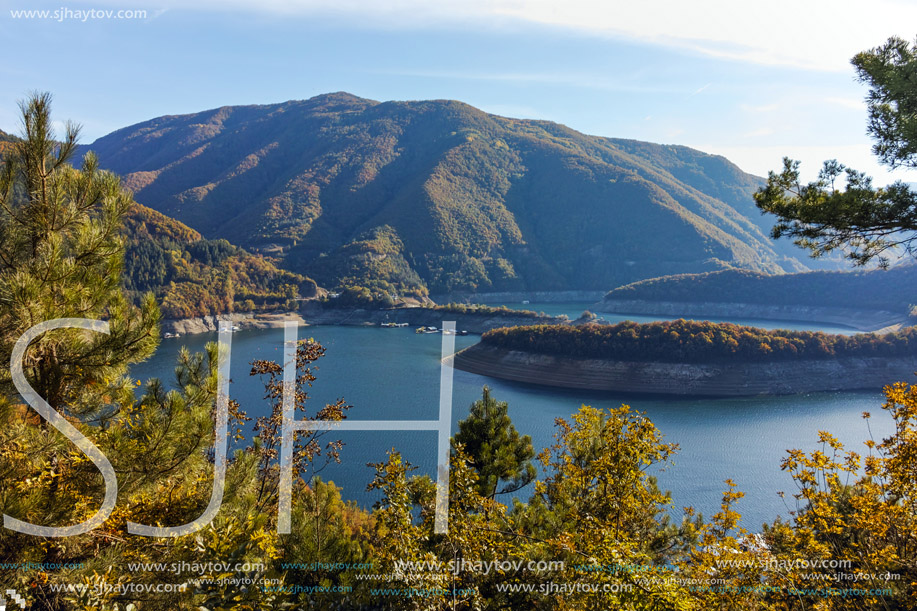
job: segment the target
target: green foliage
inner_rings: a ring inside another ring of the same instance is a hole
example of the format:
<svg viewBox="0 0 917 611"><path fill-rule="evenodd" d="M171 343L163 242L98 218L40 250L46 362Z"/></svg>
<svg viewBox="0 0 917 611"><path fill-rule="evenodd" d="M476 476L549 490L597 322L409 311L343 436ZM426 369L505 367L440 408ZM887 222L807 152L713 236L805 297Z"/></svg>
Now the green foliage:
<svg viewBox="0 0 917 611"><path fill-rule="evenodd" d="M296 309L295 299L300 296L313 296L317 290L314 281L294 273L279 269L264 257L250 254L223 239L207 240L188 227L146 207L134 203L127 213L123 233L126 240L126 262L123 278L124 286L135 299L147 292L152 292L160 303L164 315L170 318L186 318L240 311L251 312Z"/></svg>
<svg viewBox="0 0 917 611"><path fill-rule="evenodd" d="M294 562L306 565L314 565L314 570L288 572L284 581L288 586L339 586L357 588L361 585L354 576L355 571L336 570L331 567L343 565L373 565L374 559L364 542L369 539L372 522L368 513L359 508L352 502L344 502L341 497L341 490L331 482L326 483L316 476L309 486L301 486L296 491L297 500L292 513L292 524L297 525L284 543L284 557ZM315 608L332 608L344 598L341 593L330 592L311 594L308 602Z"/></svg>
<svg viewBox="0 0 917 611"><path fill-rule="evenodd" d="M61 318L109 319L110 335L62 328L43 335L30 345L24 364L27 380L54 407L68 406L71 413L98 414L106 410L100 387L106 388L110 396L123 396L126 389L123 377L128 364L146 359L157 348L159 312L151 299L144 299L140 310L129 305L119 285L123 256L119 235L120 223L131 202L130 194L123 191L116 176L98 169L96 158L87 155L78 171L68 164L76 145L79 128L68 122L62 142L57 142L51 128L50 94L38 94L20 105L25 133L4 159L0 171L0 353L8 364L15 340L38 322ZM13 393L10 369L6 368L0 377L4 393Z"/></svg>
<svg viewBox="0 0 917 611"><path fill-rule="evenodd" d="M536 472L531 460L535 457L530 436L520 436L507 414L508 403L496 401L490 394L490 389L484 386L482 399L471 404L469 417L459 422L457 431L453 439L453 445L462 447L478 475L478 489L481 496L493 499L496 495L517 492L535 480Z"/></svg>
<svg viewBox="0 0 917 611"><path fill-rule="evenodd" d="M365 287L373 293L401 296L409 295L421 298L428 296L426 287L405 257L404 245L393 227L387 226L377 227L335 250L329 256L320 258L315 264L307 266L314 277L327 286L335 286L337 291L349 287Z"/></svg>
<svg viewBox="0 0 917 611"><path fill-rule="evenodd" d="M917 99L915 95L915 76L917 72L917 49L899 37L891 37L886 43L868 51L859 53L851 60L857 71L859 80L870 87L867 102L869 113L868 132L876 140L873 150L882 162L893 168L902 167L917 167Z"/></svg>
<svg viewBox="0 0 917 611"><path fill-rule="evenodd" d="M529 310L518 310L509 308L506 306L491 306L483 304L448 303L432 306L433 310L445 313L451 313L472 315L499 316L511 316L525 318L542 318L546 316L543 312L537 312Z"/></svg>
<svg viewBox="0 0 917 611"><path fill-rule="evenodd" d="M907 313L917 300L913 287L917 280L917 266L899 266L892 269L848 272L812 272L796 274L768 275L741 270L726 270L701 274L688 274L649 279L619 287L606 294L605 300L643 300L647 301L741 303L784 306L806 306L879 310Z"/></svg>
<svg viewBox="0 0 917 611"><path fill-rule="evenodd" d="M4 132L0 129L0 160L7 152L12 150L13 145L18 139L11 135Z"/></svg>
<svg viewBox="0 0 917 611"><path fill-rule="evenodd" d="M378 290L374 291L366 287L357 285L346 288L339 294L335 297L329 298L325 303L330 307L334 308L338 307L347 308L351 307L371 309L382 309L391 308L396 304L389 293Z"/></svg>
<svg viewBox="0 0 917 611"><path fill-rule="evenodd" d="M612 325L585 324L580 326L558 325L521 326L495 329L483 333L481 343L503 349L526 351L559 356L630 361L695 362L751 361L762 362L853 357L911 357L917 355L917 328L909 327L899 332L884 334L836 335L807 331L767 330L733 324L679 320L640 324L628 321Z"/></svg>
<svg viewBox="0 0 917 611"><path fill-rule="evenodd" d="M874 188L869 177L834 160L826 161L816 181L803 186L799 179L799 162L785 158L783 171L769 173L767 185L754 194L755 202L761 210L775 215L778 219L772 231L772 237L790 236L797 245L809 250L814 258L839 249L858 266L876 260L883 266L903 251L912 255L917 223L917 195L904 183L899 181L885 188ZM860 81L868 84L869 132L876 142L873 148L880 161L891 167L917 167L917 127L914 77L917 72L916 49L900 38L892 37L883 45L856 55L852 60Z"/></svg>
<svg viewBox="0 0 917 611"><path fill-rule="evenodd" d="M76 562L85 566L62 576L74 583L122 582L128 578L120 571L110 574L111 545L101 550L98 541L124 541L127 519L151 523L186 518L200 510L202 481L211 468L204 452L212 426L210 411L216 387L215 350L211 345L208 362L185 354L177 373L177 389L168 393L155 381L139 401L134 396L135 383L126 375L128 366L149 356L158 344L158 310L152 298L145 298L140 309L131 306L119 286L123 249L119 234L122 220L131 203L130 194L122 190L117 177L97 169L95 158L87 155L78 171L67 164L79 130L70 124L61 142L50 131L50 95L38 94L22 105L25 135L5 158L0 181L0 291L5 296L0 302L0 349L7 360L21 333L38 322L65 317L107 319L111 331L108 335L64 329L45 334L29 345L24 372L31 386L109 457L119 478L119 503L109 520L95 533L50 541L5 530L0 538L0 556L38 562ZM104 490L97 471L73 444L30 412L11 385L7 370L0 400L0 468L5 484L0 495L1 512L38 525L67 525L81 522L95 514ZM16 587L36 600L35 607L54 611L85 603L84 608L124 609L125 603L107 595L91 600L65 602L66 594L35 590L25 574L19 574Z"/></svg>
<svg viewBox="0 0 917 611"><path fill-rule="evenodd" d="M799 162L784 158L784 169L780 173L770 172L767 186L755 193L755 200L760 209L779 217L772 230L772 238L791 237L798 246L808 249L814 258L839 250L856 265L864 265L875 258L883 268L889 264L889 256L896 256L895 249L903 248L908 253L913 239L911 232L917 230L917 195L905 184L899 181L885 188L873 188L871 179L862 173L846 167L834 160L826 161L816 181L804 185L800 183ZM839 183L842 177L845 184L843 189Z"/></svg>
<svg viewBox="0 0 917 611"><path fill-rule="evenodd" d="M0 576L4 588L13 587L36 609L66 610L291 609L299 597L288 591L236 584L230 579L273 580L282 587L284 571L275 563L284 549L265 503L276 502L276 470L258 457L257 446L272 448L270 420L259 423L259 438L248 452L239 452L229 465L220 516L206 530L182 537L160 539L129 535L126 523L181 525L196 519L207 505L213 483L214 402L217 394L217 346L209 343L204 354L181 352L172 391L157 380L149 381L141 397L133 395L139 385L126 376L127 366L149 355L158 343L156 303L147 296L141 309L130 306L119 283L124 246L118 232L132 201L115 176L97 170L93 157L88 155L78 171L65 164L76 140L76 129L69 126L62 142L55 142L50 132L49 97L41 94L23 105L26 136L5 159L0 186L0 284L5 299L0 300L0 350L8 356L20 333L37 322L65 316L108 319L110 335L58 330L33 341L26 356L26 376L33 387L110 459L118 477L119 499L109 519L94 532L73 537L45 539L3 529L0 533L0 559L12 561L74 565L65 571L5 571ZM6 378L0 397L0 512L34 524L59 526L83 522L96 512L105 489L95 467L74 445L33 415ZM336 507L334 493L318 482L311 504L295 505L294 516L311 510L313 528L323 529L321 516ZM360 531L350 524L366 523L366 514L353 508L327 520L327 541ZM184 562L244 564L252 569L188 571L168 568ZM182 592L147 591L141 594L114 589L129 583L183 585ZM230 263L235 251L222 243L206 244L198 255ZM299 470L312 460L314 436L300 439L293 458ZM324 351L320 346L305 341L296 353L304 362ZM172 238L199 243L199 235L172 224ZM248 419L235 402L229 404L234 427ZM298 385L311 383L307 368L298 367ZM270 396L283 394L274 377L266 390ZM80 583L82 592L48 587ZM326 406L315 417L330 418L335 407ZM301 406L306 394L298 388L294 395ZM261 362L259 373L279 370ZM290 540L295 553L302 541ZM359 543L349 547L360 555Z"/></svg>
<svg viewBox="0 0 917 611"><path fill-rule="evenodd" d="M101 344L62 332L37 339L30 353L29 379L56 406L71 405L70 421L112 459L121 488L115 513L95 532L70 538L41 538L0 531L0 561L80 564L60 571L2 571L0 583L25 595L30 608L51 611L131 611L391 608L427 610L517 609L756 610L915 609L917 574L917 387L900 383L886 388L885 406L894 421L893 434L879 442L869 439L865 456L849 451L827 431L818 434L821 447L809 453L792 449L782 465L797 485L793 522L776 521L754 536L739 527L741 492L727 479L721 509L706 523L688 507L679 525L669 517L674 499L659 488L654 473L669 465L678 447L667 441L646 415L626 406L605 410L583 406L571 419L557 419L555 443L538 456L545 472L528 501L516 500L511 509L492 498L498 482L530 476L531 445L517 435L503 405L485 393L459 427L451 458L447 535L434 533L435 489L429 477L417 477L395 449L378 465L371 487L383 495L371 514L342 501L339 489L316 478L294 482L293 534L276 534L278 409L284 390L281 363L255 361L251 374L263 376L271 414L257 421L258 438L228 464L223 506L211 526L188 536L156 539L129 535L127 521L176 526L196 518L208 503L212 481L213 407L217 392L217 347L211 343L203 354L181 353L172 391L153 379L137 399L125 368L156 346L155 305L148 299L140 310L130 307L117 280L123 249L117 232L130 200L113 176L97 171L90 156L78 171L64 163L75 130L57 144L48 135L47 97L39 96L24 107L28 136L5 161L0 242L0 345L7 355L20 330L45 316L107 317L114 332ZM97 473L75 447L37 422L7 383L0 398L0 512L37 523L61 525L82 521L95 512L103 490ZM654 349L695 351L708 342L736 358L761 341L777 351L840 355L906 348L913 334L843 338L680 321L647 325L518 328L487 333L485 340L600 353L636 342ZM296 411L305 411L314 363L325 349L308 339L296 347ZM336 459L339 441L318 446L319 431L302 431L292 459L298 474L310 473L317 456ZM418 595L387 597L372 592L381 583L352 569L301 570L310 562L368 562L387 588L410 588ZM237 256L224 244L206 244L197 255L223 265ZM342 400L316 411L317 419L342 420L346 407ZM538 589L543 584L577 584L597 587L555 594ZM850 561L849 567L822 572L809 566L812 561ZM828 588L871 588L867 596L828 595ZM289 586L349 588L342 592L298 592ZM247 419L239 405L229 405L235 428ZM154 587L148 591L121 593L112 588L128 584ZM83 584L84 591L54 591L51 585ZM157 592L159 584L187 585L182 592ZM204 565L199 571L170 568L181 563ZM486 562L502 563L488 572L474 565ZM461 137L473 143L481 132L464 132ZM854 583L838 573L857 573Z"/></svg>
<svg viewBox="0 0 917 611"><path fill-rule="evenodd" d="M218 266L231 256L238 254L239 249L233 246L227 241L223 239L216 240L203 240L190 244L187 249L192 258L199 260L203 264L209 266Z"/></svg>
<svg viewBox="0 0 917 611"><path fill-rule="evenodd" d="M286 269L311 276L336 292L353 285L391 294L537 290L602 289L664 274L711 271L731 265L762 272L806 269L794 259L791 244L772 245L762 232L749 196L761 183L722 158L685 148L594 137L548 122L515 120L487 114L464 104L450 101L377 103L341 93L261 107L228 107L192 115L163 117L108 135L91 145L108 167L123 174L139 200L211 237L225 238L252 252L271 253Z"/></svg>

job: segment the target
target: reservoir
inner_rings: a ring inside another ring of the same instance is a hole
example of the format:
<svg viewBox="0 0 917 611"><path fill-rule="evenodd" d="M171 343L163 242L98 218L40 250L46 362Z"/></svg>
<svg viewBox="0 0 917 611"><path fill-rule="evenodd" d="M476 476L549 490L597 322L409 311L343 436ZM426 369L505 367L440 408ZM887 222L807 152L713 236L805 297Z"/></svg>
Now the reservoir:
<svg viewBox="0 0 917 611"><path fill-rule="evenodd" d="M672 491L674 518L679 518L683 506L692 506L707 518L718 510L725 479L731 478L745 495L734 508L742 514L742 526L755 532L779 515L787 519L795 507L795 483L779 466L788 449L817 450L818 430L832 432L851 450L862 452L870 433L861 413L871 412L870 428L876 441L893 433L892 419L882 410L883 396L877 391L811 393L798 395L708 399L680 399L595 393L518 384L454 370L453 435L486 384L497 400L509 402L509 415L520 432L531 436L536 453L553 442L555 417L568 418L584 404L607 409L625 403L647 414L669 442L678 443L681 448L665 471L655 472L661 489ZM414 329L347 326L301 326L299 338L314 337L328 352L313 367L317 380L311 389L308 415L341 397L354 406L347 414L352 420L437 419L439 409L441 334L414 334ZM342 439L341 464L331 464L318 475L342 487L342 496L368 508L379 496L365 491L374 471L366 463L383 462L392 447L418 468L416 473L434 474L436 433L423 431L352 431L330 433L324 440ZM249 374L252 359L281 360L283 330L242 330L233 334L230 394L253 419L269 413L261 382ZM196 352L217 336L213 333L163 340L155 356L131 369L132 376L143 381L155 376L172 385L177 354L183 345ZM508 306L575 318L591 304L534 303ZM737 323L770 328L808 329L834 333L853 333L851 329L802 323L733 320ZM455 336L456 351L476 343L479 336ZM647 322L655 318L604 314L605 319ZM532 493L532 485L518 493L523 501Z"/></svg>

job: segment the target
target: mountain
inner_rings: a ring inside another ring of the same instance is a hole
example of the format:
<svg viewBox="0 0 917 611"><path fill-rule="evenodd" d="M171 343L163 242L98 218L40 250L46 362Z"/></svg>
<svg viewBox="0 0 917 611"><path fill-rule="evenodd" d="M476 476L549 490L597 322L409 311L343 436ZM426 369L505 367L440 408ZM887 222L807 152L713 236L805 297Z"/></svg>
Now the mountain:
<svg viewBox="0 0 917 611"><path fill-rule="evenodd" d="M203 238L200 233L175 220L147 207L134 203L125 216L122 233L125 245L123 283L130 297L138 302L146 292L153 292L165 318L187 318L226 313L232 311L259 312L298 307L292 300L302 297L311 297L317 295L317 285L310 279L276 267L267 257L247 252L222 239L210 240ZM8 147L18 139L0 130L0 162Z"/></svg>
<svg viewBox="0 0 917 611"><path fill-rule="evenodd" d="M208 240L189 227L142 205L134 204L126 216L123 230L126 248L125 253L124 284L130 295L137 300L145 292L153 292L165 318L188 318L237 311L264 311L293 309L297 306L290 302L300 296L313 297L317 288L314 282L297 274L278 269L262 256L250 254L222 239Z"/></svg>
<svg viewBox="0 0 917 611"><path fill-rule="evenodd" d="M636 300L649 302L708 303L743 303L767 306L803 306L873 310L885 310L908 315L917 303L917 265L909 264L887 269L848 271L820 271L772 276L741 270L727 270L707 273L678 275L645 280L616 288L606 294L605 301Z"/></svg>
<svg viewBox="0 0 917 611"><path fill-rule="evenodd" d="M278 104L220 108L189 115L161 117L113 132L90 145L104 166L122 175L137 201L181 221L211 239L224 238L249 250L275 256L284 268L313 277L327 287L361 285L387 292L601 289L668 274L710 271L734 267L768 273L805 270L794 247L770 241L750 195L763 181L744 173L724 158L681 147L588 136L554 123L493 116L458 101L376 102L341 92Z"/></svg>
<svg viewBox="0 0 917 611"><path fill-rule="evenodd" d="M15 137L0 130L0 157L2 157L6 150L11 144L17 140Z"/></svg>

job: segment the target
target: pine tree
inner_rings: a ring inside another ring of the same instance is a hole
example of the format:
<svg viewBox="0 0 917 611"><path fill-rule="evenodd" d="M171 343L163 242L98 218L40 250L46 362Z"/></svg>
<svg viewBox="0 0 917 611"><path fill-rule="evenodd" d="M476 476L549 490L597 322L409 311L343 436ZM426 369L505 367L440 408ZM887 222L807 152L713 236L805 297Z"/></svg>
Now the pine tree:
<svg viewBox="0 0 917 611"><path fill-rule="evenodd" d="M875 260L883 267L902 252L917 255L917 192L900 180L884 188L875 188L867 175L832 160L825 161L816 181L805 184L800 181L799 162L784 157L784 168L779 172L769 172L767 184L754 194L757 208L778 218L771 232L775 239L788 235L798 246L808 249L814 258L839 250L856 265L864 265ZM858 54L851 60L860 81L870 86L867 102L869 114L868 131L875 141L873 151L882 163L892 168L917 168L917 41L912 45L897 37L891 37L885 44Z"/></svg>
<svg viewBox="0 0 917 611"><path fill-rule="evenodd" d="M209 345L207 357L183 354L177 373L178 390L167 392L154 380L139 401L134 395L136 384L127 376L129 365L147 358L157 348L159 311L151 295L138 308L131 305L121 290L123 247L118 231L132 200L115 175L100 170L93 155L86 155L79 170L70 166L80 129L69 123L60 141L52 133L49 94L38 94L21 104L23 137L6 150L0 172L0 359L9 364L14 345L27 330L42 322L66 317L108 322L108 333L72 328L48 330L31 340L22 360L25 379L35 392L108 458L116 474L119 496L112 515L89 533L48 539L0 527L0 560L86 564L81 571L48 574L48 580L126 579L111 557L116 546L129 547L134 558L151 558L167 546L154 546L150 538L126 536L126 522L182 524L197 516L205 503L212 469L205 454L213 433L211 413L216 389L216 347ZM17 393L9 368L0 368L0 512L30 525L60 528L82 523L99 512L101 498L109 487L85 453L31 410ZM37 587L28 572L17 572L4 585L26 594L35 609L112 608L103 604L64 600L68 595Z"/></svg>
<svg viewBox="0 0 917 611"><path fill-rule="evenodd" d="M530 436L520 436L508 415L508 403L496 401L490 394L490 389L484 386L482 399L472 404L469 417L459 423L459 429L453 439L453 445L462 445L479 476L478 485L481 496L492 499L498 494L511 493L519 490L533 481L536 475L535 468L531 461L535 456ZM505 482L504 486L498 490L501 482Z"/></svg>
<svg viewBox="0 0 917 611"><path fill-rule="evenodd" d="M35 340L27 351L24 368L29 383L53 408L75 414L97 416L105 410L105 397L126 399L125 368L150 356L158 344L158 309L150 296L139 311L131 306L120 288L124 249L118 235L123 217L132 201L130 193L122 189L117 176L99 169L94 155L86 155L79 170L68 165L76 150L79 128L69 122L60 141L54 137L50 113L51 96L44 92L21 104L24 137L13 145L0 170L0 361L9 362L13 345L24 332L40 322L61 318L106 319L111 327L108 335L67 328L46 333ZM9 369L4 368L0 378L4 396L12 393Z"/></svg>

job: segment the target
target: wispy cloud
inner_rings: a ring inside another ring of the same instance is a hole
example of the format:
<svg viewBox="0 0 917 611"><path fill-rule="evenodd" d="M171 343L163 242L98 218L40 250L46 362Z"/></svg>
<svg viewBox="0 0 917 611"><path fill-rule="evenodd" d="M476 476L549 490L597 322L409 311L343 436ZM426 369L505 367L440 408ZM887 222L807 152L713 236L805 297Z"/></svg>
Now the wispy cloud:
<svg viewBox="0 0 917 611"><path fill-rule="evenodd" d="M741 135L744 138L759 138L771 135L775 133L773 128L760 128L748 132Z"/></svg>
<svg viewBox="0 0 917 611"><path fill-rule="evenodd" d="M885 167L880 165L873 155L868 145L834 145L830 146L789 144L785 143L758 145L749 144L741 146L694 142L687 144L706 152L725 156L745 171L761 176L766 176L767 172L780 170L784 155L802 162L800 169L803 182L814 180L824 161L828 159L836 159L845 164L873 176L877 186L888 184L896 180L913 181L917 180L917 171L901 171L891 172Z"/></svg>
<svg viewBox="0 0 917 611"><path fill-rule="evenodd" d="M684 93L683 89L644 84L627 80L598 77L593 74L528 72L502 72L439 70L379 70L372 73L393 76L443 79L529 83L569 86L612 92L673 94Z"/></svg>
<svg viewBox="0 0 917 611"><path fill-rule="evenodd" d="M717 0L644 0L638 3L622 0L488 0L388 0L370 3L360 0L172 0L165 0L167 7L177 10L238 11L287 16L340 16L364 26L386 28L449 27L472 22L481 27L504 27L508 24L533 23L591 34L677 48L710 56L758 64L788 66L811 70L850 71L848 60L856 52L881 44L890 34L913 37L912 24L917 22L917 5L893 0L874 0L866 11L859 0L770 0L767 4ZM141 5L149 0L100 0L102 4ZM894 22L889 22L888 15L894 15Z"/></svg>
<svg viewBox="0 0 917 611"><path fill-rule="evenodd" d="M861 99L851 98L831 97L827 97L823 100L828 103L855 110L866 110L866 103Z"/></svg>
<svg viewBox="0 0 917 611"><path fill-rule="evenodd" d="M743 111L753 113L769 113L778 110L779 106L776 104L754 105L742 104L738 107Z"/></svg>

